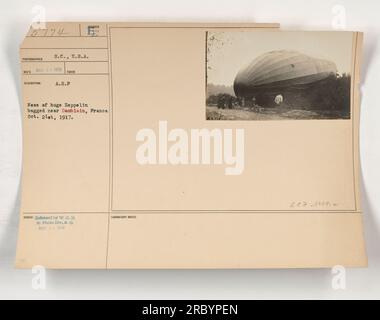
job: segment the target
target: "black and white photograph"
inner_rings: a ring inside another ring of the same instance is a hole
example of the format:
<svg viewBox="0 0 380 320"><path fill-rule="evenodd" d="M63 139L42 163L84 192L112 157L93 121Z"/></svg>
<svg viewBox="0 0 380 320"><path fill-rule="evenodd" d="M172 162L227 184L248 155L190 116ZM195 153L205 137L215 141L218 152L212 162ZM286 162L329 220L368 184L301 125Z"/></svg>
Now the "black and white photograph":
<svg viewBox="0 0 380 320"><path fill-rule="evenodd" d="M283 32L279 33L275 31L239 31L217 32L207 32L206 54L207 73L206 120L265 120L350 119L352 48L352 34L343 32Z"/></svg>

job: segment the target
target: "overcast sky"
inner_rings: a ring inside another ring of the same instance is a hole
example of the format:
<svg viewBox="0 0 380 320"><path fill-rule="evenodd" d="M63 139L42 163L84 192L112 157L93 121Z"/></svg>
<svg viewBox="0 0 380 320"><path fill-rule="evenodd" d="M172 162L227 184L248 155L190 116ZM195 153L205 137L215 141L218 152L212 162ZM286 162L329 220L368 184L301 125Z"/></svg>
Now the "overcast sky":
<svg viewBox="0 0 380 320"><path fill-rule="evenodd" d="M208 32L208 68L207 73L208 79L208 83L231 86L238 71L244 66L248 64L255 58L264 53L275 50L287 50L298 51L316 58L326 59L335 62L339 73L351 73L352 51L353 37L351 32L315 32L273 31L229 31L227 32Z"/></svg>

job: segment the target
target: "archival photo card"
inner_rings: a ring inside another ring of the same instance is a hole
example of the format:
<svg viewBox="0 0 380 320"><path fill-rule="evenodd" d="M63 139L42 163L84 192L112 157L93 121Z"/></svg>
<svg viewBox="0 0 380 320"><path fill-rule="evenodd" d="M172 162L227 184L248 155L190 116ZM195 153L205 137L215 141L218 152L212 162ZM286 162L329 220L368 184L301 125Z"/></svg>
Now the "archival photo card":
<svg viewBox="0 0 380 320"><path fill-rule="evenodd" d="M206 120L263 120L328 119L350 119L351 111L351 91L353 56L353 34L349 32L324 32L230 31L208 31L206 38Z"/></svg>
<svg viewBox="0 0 380 320"><path fill-rule="evenodd" d="M359 123L360 100L359 81L363 34L359 32L282 32L277 24L252 24L80 22L50 22L45 30L30 29L20 47L20 58L23 118L23 168L19 234L15 264L19 268L38 266L67 269L171 269L330 268L334 266L362 267L367 265L360 198ZM205 116L206 84L208 118L227 121L207 121ZM271 121L229 121L234 120L275 120Z"/></svg>

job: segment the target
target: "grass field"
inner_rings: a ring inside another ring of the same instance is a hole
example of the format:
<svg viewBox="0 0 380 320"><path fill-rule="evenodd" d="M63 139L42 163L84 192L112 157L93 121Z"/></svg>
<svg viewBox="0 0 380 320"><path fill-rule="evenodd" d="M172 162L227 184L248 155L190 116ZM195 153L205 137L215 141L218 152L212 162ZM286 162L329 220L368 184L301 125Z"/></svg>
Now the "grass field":
<svg viewBox="0 0 380 320"><path fill-rule="evenodd" d="M333 112L319 111L297 110L285 108L268 108L266 109L262 108L258 111L251 110L247 108L243 109L220 109L215 106L206 106L206 119L209 120L291 120L322 119L340 119L342 118L349 119L349 116L342 116L342 113Z"/></svg>

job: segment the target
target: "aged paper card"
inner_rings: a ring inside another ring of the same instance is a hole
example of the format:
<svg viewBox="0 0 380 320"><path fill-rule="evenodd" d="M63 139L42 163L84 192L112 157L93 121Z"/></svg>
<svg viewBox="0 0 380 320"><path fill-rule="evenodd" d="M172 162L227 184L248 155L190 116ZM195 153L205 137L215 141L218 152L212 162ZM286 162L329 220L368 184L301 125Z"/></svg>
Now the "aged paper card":
<svg viewBox="0 0 380 320"><path fill-rule="evenodd" d="M31 29L22 44L20 51L24 113L23 130L24 144L21 212L16 266L23 268L39 265L54 268L311 268L339 265L360 267L367 264L363 234L359 184L359 95L361 34L354 32L279 32L277 24L157 24L135 23L87 23L48 23L45 29Z"/></svg>

